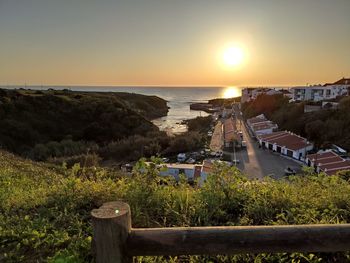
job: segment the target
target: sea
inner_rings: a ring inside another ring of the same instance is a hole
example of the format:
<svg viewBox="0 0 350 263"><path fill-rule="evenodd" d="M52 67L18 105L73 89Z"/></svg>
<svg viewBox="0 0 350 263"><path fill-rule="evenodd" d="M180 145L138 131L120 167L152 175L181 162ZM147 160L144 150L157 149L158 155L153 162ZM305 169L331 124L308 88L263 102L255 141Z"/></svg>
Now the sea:
<svg viewBox="0 0 350 263"><path fill-rule="evenodd" d="M158 126L160 130L164 130L169 134L179 134L187 131L187 126L181 122L184 120L191 119L200 116L208 116L207 112L190 110L190 104L197 102L206 102L211 99L218 98L225 98L241 96L241 88L237 87L160 87L162 86L153 87L117 86L27 86L0 86L0 88L22 88L38 90L43 90L52 89L56 90L69 89L75 91L86 91L109 92L125 92L149 95L155 95L166 100L169 108L169 112L166 116L152 120L153 123Z"/></svg>

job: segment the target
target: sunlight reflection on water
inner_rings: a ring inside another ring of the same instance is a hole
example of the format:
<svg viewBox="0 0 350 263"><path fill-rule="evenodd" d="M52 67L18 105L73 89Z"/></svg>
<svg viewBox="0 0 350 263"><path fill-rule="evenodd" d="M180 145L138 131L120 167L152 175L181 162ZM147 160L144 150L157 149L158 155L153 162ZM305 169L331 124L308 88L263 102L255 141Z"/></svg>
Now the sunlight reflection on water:
<svg viewBox="0 0 350 263"><path fill-rule="evenodd" d="M237 87L233 86L228 86L230 87L227 87L223 90L222 95L223 98L231 98L240 97L241 95L241 89Z"/></svg>

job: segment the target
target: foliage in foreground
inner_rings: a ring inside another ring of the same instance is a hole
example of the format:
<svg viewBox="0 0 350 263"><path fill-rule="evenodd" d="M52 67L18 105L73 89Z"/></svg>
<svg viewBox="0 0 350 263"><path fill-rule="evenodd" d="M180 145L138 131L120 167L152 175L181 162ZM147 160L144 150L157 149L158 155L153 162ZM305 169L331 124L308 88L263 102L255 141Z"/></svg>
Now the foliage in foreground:
<svg viewBox="0 0 350 263"><path fill-rule="evenodd" d="M4 152L0 152L0 262L92 262L90 211L107 201L122 199L131 205L133 227L236 225L310 224L321 223L350 223L350 183L338 176L326 176L302 175L278 181L267 178L263 181L248 181L236 168L218 167L202 188L193 188L184 183L176 184L170 180L167 185L159 185L155 170L151 168L144 174L135 173L131 179L118 173L97 168L86 168L76 165L71 169L52 167L43 164L22 160ZM229 257L223 256L212 257L200 256L170 258L166 257L140 257L135 260L142 262L260 262L298 262L343 261L350 260L349 253L320 253L316 254L285 253L279 254L239 255Z"/></svg>

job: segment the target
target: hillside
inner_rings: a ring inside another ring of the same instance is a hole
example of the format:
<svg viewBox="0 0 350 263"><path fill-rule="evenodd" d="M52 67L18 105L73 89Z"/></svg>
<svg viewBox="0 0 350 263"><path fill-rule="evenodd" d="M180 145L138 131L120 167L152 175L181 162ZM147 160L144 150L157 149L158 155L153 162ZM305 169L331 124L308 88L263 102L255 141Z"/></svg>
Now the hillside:
<svg viewBox="0 0 350 263"><path fill-rule="evenodd" d="M142 135L159 129L151 123L150 119L166 115L168 110L165 100L154 96L146 96L137 94L121 93L76 92L68 90L56 91L52 90L38 91L19 89L21 90L0 90L0 147L22 155L29 156L36 145L51 142L60 142L64 140L70 140L74 142L92 142L100 145L138 134Z"/></svg>
<svg viewBox="0 0 350 263"><path fill-rule="evenodd" d="M350 97L346 97L340 100L338 108L334 109L323 109L313 112L304 112L304 106L308 102L294 103L288 103L288 98L286 98L281 95L260 95L253 101L244 103L242 106L242 111L246 119L263 113L271 120L278 124L279 128L282 130L288 130L301 135L314 142L317 147L326 148L333 144L339 145L350 151Z"/></svg>
<svg viewBox="0 0 350 263"><path fill-rule="evenodd" d="M0 262L90 262L92 258L91 251L91 225L90 211L107 201L122 199L129 203L131 207L133 227L237 225L309 224L322 223L350 223L350 183L337 176L316 176L308 173L284 180L276 181L268 178L261 182L247 180L237 169L218 166L202 188L193 188L184 183L176 184L170 181L165 185L159 186L155 170L149 170L144 176L134 172L133 178L100 168L82 168L75 166L69 170L63 167L55 167L22 159L6 152L0 151ZM343 262L349 259L350 253L320 253L316 254L284 253L276 254L242 255L209 257L203 256L181 257L181 261L200 262L292 262ZM140 257L138 262L179 262L179 258L168 258Z"/></svg>

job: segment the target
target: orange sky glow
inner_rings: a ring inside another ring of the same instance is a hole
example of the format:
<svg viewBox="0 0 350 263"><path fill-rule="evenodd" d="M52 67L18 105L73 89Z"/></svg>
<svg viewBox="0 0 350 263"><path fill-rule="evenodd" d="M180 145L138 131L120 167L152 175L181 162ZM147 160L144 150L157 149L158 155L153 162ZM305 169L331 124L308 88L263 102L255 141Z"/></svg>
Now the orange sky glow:
<svg viewBox="0 0 350 263"><path fill-rule="evenodd" d="M301 85L331 82L343 77L349 77L350 73L350 1L346 0L274 1L224 1L171 1L151 0L146 3L142 1L50 1L32 0L21 2L4 0L0 2L0 33L1 37L0 60L0 85L97 85L113 85L222 86ZM232 55L232 47L240 50Z"/></svg>

